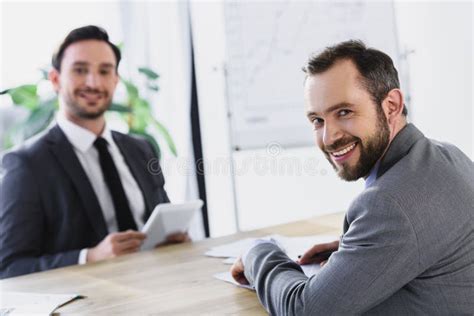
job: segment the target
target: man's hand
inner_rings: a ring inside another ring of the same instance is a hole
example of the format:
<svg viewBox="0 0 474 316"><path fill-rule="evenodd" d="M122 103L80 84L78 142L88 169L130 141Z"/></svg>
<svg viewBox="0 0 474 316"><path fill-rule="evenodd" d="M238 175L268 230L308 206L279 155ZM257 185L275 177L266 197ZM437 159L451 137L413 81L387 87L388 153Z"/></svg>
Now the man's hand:
<svg viewBox="0 0 474 316"><path fill-rule="evenodd" d="M173 233L167 236L165 241L156 245L155 248L158 247L171 244L175 244L180 243L189 242L192 240L191 239L187 233L188 232L181 233L183 232L179 232L177 233Z"/></svg>
<svg viewBox="0 0 474 316"><path fill-rule="evenodd" d="M334 241L334 242L319 244L314 245L314 246L304 253L300 259L298 261L299 264L302 265L314 263L318 263L322 266L328 261L317 256L319 252L320 253L327 251L337 251L339 246L339 241Z"/></svg>
<svg viewBox="0 0 474 316"><path fill-rule="evenodd" d="M248 285L249 285L249 283L244 274L244 268L243 264L242 259L240 256L234 263L231 268L230 271L232 276L239 284Z"/></svg>
<svg viewBox="0 0 474 316"><path fill-rule="evenodd" d="M138 251L143 241L147 236L143 233L131 230L126 230L128 231L122 232L111 233L104 238L97 246L93 248L89 248L87 252L87 262L94 262L110 258L113 258L122 255L132 253Z"/></svg>

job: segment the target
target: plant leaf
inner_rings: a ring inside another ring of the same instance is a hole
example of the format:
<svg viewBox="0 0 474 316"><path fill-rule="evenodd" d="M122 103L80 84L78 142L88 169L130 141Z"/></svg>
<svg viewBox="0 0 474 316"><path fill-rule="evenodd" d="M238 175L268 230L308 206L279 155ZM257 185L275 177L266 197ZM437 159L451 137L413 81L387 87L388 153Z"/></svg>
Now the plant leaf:
<svg viewBox="0 0 474 316"><path fill-rule="evenodd" d="M177 156L177 152L175 144L169 132L162 124L152 117L150 115L149 119L149 123L150 121L153 125L160 133L164 138L167 144L169 149L176 158Z"/></svg>
<svg viewBox="0 0 474 316"><path fill-rule="evenodd" d="M144 112L146 112L146 115L151 115L151 111L149 102L146 100L142 98L137 98L139 99L136 99L133 105L134 109L139 109Z"/></svg>
<svg viewBox="0 0 474 316"><path fill-rule="evenodd" d="M109 111L111 111L123 113L130 113L132 111L128 106L121 104L116 103L112 103L110 107L109 106Z"/></svg>
<svg viewBox="0 0 474 316"><path fill-rule="evenodd" d="M53 98L41 104L36 108L31 111L28 117L25 121L18 124L9 129L4 139L4 143L7 147L7 148L20 143L29 138L39 133L48 127L53 118L55 113L57 109L57 98Z"/></svg>
<svg viewBox="0 0 474 316"><path fill-rule="evenodd" d="M16 125L8 129L4 134L3 143L3 147L6 149L8 149L14 146L16 142L15 141L14 137L18 134L17 132L18 126ZM21 139L20 141L17 142L21 142Z"/></svg>
<svg viewBox="0 0 474 316"><path fill-rule="evenodd" d="M37 85L23 85L15 88L8 89L7 93L9 94L14 104L23 106L31 110L37 107L39 102L39 98L37 94Z"/></svg>
<svg viewBox="0 0 474 316"><path fill-rule="evenodd" d="M150 114L149 110L145 107L144 108L143 103L141 99L136 99L132 106L133 112L130 119L131 125L131 129L136 130L143 132L145 132L146 129L148 124L147 122L150 115Z"/></svg>
<svg viewBox="0 0 474 316"><path fill-rule="evenodd" d="M147 87L149 89L156 92L159 91L159 87L155 84L148 84Z"/></svg>
<svg viewBox="0 0 474 316"><path fill-rule="evenodd" d="M149 68L147 67L139 67L138 69L139 73L141 73L145 75L149 80L155 80L159 78L159 75L155 72Z"/></svg>
<svg viewBox="0 0 474 316"><path fill-rule="evenodd" d="M42 104L37 108L33 110L28 118L24 124L23 131L24 139L27 139L33 136L42 131L47 127L54 117L54 114L57 108L57 99L55 98L50 100L49 100Z"/></svg>
<svg viewBox="0 0 474 316"><path fill-rule="evenodd" d="M132 102L133 100L138 98L139 96L138 88L130 81L123 79L121 79L125 86L128 94L129 101Z"/></svg>

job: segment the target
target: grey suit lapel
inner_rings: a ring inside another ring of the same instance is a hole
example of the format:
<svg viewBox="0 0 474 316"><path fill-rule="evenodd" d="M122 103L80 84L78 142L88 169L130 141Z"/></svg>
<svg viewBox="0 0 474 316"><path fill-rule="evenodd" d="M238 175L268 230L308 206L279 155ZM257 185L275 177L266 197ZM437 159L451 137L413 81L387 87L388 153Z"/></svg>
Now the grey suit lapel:
<svg viewBox="0 0 474 316"><path fill-rule="evenodd" d="M58 126L54 126L48 134L48 142L50 143L52 152L56 157L59 163L70 177L77 191L85 209L87 216L99 239L101 239L107 235L108 231L99 202L88 177L82 167L71 145L62 131Z"/></svg>
<svg viewBox="0 0 474 316"><path fill-rule="evenodd" d="M145 201L146 208L144 222L146 220L155 206L153 200L153 187L150 183L150 172L147 167L147 163L146 159L139 149L128 141L125 135L112 131L112 136L123 156L133 176L140 188Z"/></svg>
<svg viewBox="0 0 474 316"><path fill-rule="evenodd" d="M392 167L401 159L406 156L412 146L420 139L425 136L411 123L405 126L395 137L390 145L388 150L382 159L377 173L377 178L381 177L382 175Z"/></svg>

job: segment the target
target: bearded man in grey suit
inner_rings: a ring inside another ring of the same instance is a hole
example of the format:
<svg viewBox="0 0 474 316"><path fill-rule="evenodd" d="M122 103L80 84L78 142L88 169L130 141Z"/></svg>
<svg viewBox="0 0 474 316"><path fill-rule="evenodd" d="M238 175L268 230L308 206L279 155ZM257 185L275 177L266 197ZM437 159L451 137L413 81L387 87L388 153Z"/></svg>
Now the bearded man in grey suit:
<svg viewBox="0 0 474 316"><path fill-rule="evenodd" d="M403 96L399 86L398 74L389 56L377 50L368 48L360 41L348 41L329 48L311 58L305 68L306 73L305 92L308 118L313 127L317 143L342 179L350 181L363 177L366 181L366 189L352 202L345 216L344 231L340 241L316 245L307 251L298 262L292 262L275 243L259 241L244 254L230 270L237 282L254 284L259 299L271 315L339 315L362 314L389 315L474 315L474 163L455 146L427 139L414 125L407 123ZM299 264L320 263L324 266L317 275L307 279ZM333 251L328 260L317 255L327 251Z"/></svg>

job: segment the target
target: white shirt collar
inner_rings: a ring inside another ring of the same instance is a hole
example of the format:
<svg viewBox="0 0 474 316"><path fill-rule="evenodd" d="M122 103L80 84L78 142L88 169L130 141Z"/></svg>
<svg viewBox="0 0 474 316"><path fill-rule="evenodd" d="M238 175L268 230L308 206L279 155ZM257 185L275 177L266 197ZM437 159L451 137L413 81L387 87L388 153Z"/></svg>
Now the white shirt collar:
<svg viewBox="0 0 474 316"><path fill-rule="evenodd" d="M61 129L65 134L70 143L77 149L82 152L88 151L93 144L97 137L94 133L70 121L61 113L59 113L56 119L57 123ZM110 144L114 144L111 132L106 123L103 131L101 136Z"/></svg>

